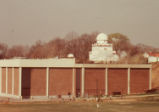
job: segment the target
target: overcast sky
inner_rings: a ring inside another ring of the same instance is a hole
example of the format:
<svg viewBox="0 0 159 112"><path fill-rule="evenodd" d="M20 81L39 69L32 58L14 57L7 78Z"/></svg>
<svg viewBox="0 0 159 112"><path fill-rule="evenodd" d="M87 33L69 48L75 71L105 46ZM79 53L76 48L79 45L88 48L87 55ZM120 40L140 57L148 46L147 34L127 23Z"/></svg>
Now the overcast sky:
<svg viewBox="0 0 159 112"><path fill-rule="evenodd" d="M64 37L68 33L73 31L78 33L79 35L83 33L90 33L96 31L103 32L107 34L114 33L118 32L126 35L130 38L132 42L137 43L142 43L156 47L159 47L159 0L0 0L0 42L6 43L10 46L18 44L27 45L31 45L37 41L37 40L41 40L46 42L58 36Z"/></svg>

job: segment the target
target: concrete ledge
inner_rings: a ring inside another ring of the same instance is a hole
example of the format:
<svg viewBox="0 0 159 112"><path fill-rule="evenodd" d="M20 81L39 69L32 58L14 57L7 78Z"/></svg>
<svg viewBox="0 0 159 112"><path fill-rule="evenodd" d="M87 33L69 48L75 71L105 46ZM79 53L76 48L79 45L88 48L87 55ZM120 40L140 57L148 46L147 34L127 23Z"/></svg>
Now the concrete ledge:
<svg viewBox="0 0 159 112"><path fill-rule="evenodd" d="M58 99L58 96L49 96L49 99Z"/></svg>
<svg viewBox="0 0 159 112"><path fill-rule="evenodd" d="M31 96L24 98L26 97L22 98L25 99L38 100L42 100L55 99L61 99L59 98L66 99L72 99L73 97L74 96L63 95L62 94L60 98L56 95L52 96Z"/></svg>
<svg viewBox="0 0 159 112"><path fill-rule="evenodd" d="M22 96L18 96L10 94L7 94L1 93L0 96L3 97L13 98L18 99L22 99Z"/></svg>
<svg viewBox="0 0 159 112"><path fill-rule="evenodd" d="M81 67L88 68L152 68L152 65L150 64L76 64L75 62L75 58L70 59L68 58L61 58L59 59L8 59L0 60L0 67L56 67L54 68L58 67L71 68L73 67L78 68L83 68Z"/></svg>
<svg viewBox="0 0 159 112"><path fill-rule="evenodd" d="M66 99L74 98L73 97L72 95L68 96L70 95L61 95L60 99L61 98ZM57 99L60 97L57 95L53 95L55 96L49 96L49 98L53 99Z"/></svg>
<svg viewBox="0 0 159 112"><path fill-rule="evenodd" d="M30 96L29 100L30 99L36 99L43 100L48 99L48 96ZM24 97L24 99L25 99L25 98Z"/></svg>

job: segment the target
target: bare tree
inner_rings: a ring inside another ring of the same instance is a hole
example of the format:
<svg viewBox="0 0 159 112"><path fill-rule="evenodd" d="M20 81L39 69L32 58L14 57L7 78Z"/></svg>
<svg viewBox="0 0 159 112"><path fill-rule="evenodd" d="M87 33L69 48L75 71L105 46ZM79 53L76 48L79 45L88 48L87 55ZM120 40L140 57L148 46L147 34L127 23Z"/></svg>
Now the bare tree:
<svg viewBox="0 0 159 112"><path fill-rule="evenodd" d="M20 45L15 45L17 46L13 46L7 50L6 57L7 58L20 57L26 57L27 52L29 51L29 47Z"/></svg>
<svg viewBox="0 0 159 112"><path fill-rule="evenodd" d="M1 59L5 58L6 54L8 48L6 44L0 43L0 59Z"/></svg>

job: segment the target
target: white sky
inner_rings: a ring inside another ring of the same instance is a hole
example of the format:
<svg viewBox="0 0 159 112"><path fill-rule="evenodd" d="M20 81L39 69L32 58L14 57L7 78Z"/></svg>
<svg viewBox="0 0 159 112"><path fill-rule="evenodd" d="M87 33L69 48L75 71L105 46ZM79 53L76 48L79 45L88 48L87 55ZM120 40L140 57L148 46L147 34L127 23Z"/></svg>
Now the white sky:
<svg viewBox="0 0 159 112"><path fill-rule="evenodd" d="M90 33L96 31L103 32L107 34L114 33L118 32L126 35L135 43L142 43L156 47L159 47L159 0L0 0L0 41L9 45L14 45L18 44L27 45L31 45L37 41L37 40L41 40L46 42L58 36L64 37L68 33L74 31L79 34L86 33Z"/></svg>

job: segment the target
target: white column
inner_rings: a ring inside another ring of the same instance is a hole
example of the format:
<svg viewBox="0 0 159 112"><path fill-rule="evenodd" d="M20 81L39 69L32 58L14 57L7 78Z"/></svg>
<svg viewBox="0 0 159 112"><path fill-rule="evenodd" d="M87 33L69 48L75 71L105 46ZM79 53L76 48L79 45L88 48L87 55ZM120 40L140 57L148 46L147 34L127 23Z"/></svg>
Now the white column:
<svg viewBox="0 0 159 112"><path fill-rule="evenodd" d="M49 67L47 67L46 70L46 96L49 97Z"/></svg>
<svg viewBox="0 0 159 112"><path fill-rule="evenodd" d="M128 79L128 88L127 93L129 96L130 92L130 68L128 68L128 77L127 75Z"/></svg>
<svg viewBox="0 0 159 112"><path fill-rule="evenodd" d="M108 68L105 68L105 95L108 95Z"/></svg>
<svg viewBox="0 0 159 112"><path fill-rule="evenodd" d="M2 92L2 67L0 67L0 95Z"/></svg>
<svg viewBox="0 0 159 112"><path fill-rule="evenodd" d="M86 68L82 67L82 71L81 80L82 78L81 83L82 83L81 86L81 96L84 97L84 88L85 90L84 86L85 76L85 69Z"/></svg>
<svg viewBox="0 0 159 112"><path fill-rule="evenodd" d="M149 71L149 89L152 89L152 68L150 68Z"/></svg>
<svg viewBox="0 0 159 112"><path fill-rule="evenodd" d="M73 68L72 75L72 96L75 97L75 68Z"/></svg>
<svg viewBox="0 0 159 112"><path fill-rule="evenodd" d="M8 94L8 67L6 67L6 94Z"/></svg>
<svg viewBox="0 0 159 112"><path fill-rule="evenodd" d="M21 91L22 93L22 67L19 67L19 96L21 97L22 96Z"/></svg>
<svg viewBox="0 0 159 112"><path fill-rule="evenodd" d="M14 67L12 67L12 95L14 95Z"/></svg>

